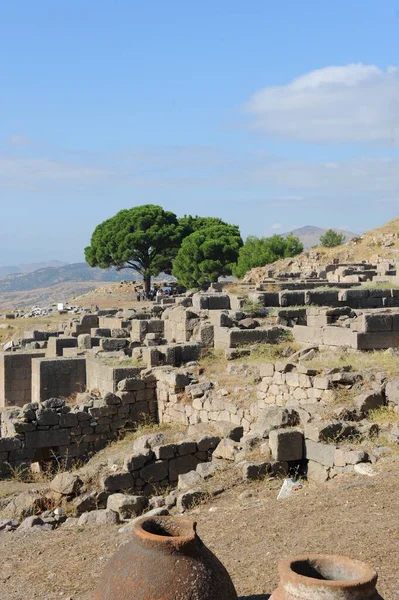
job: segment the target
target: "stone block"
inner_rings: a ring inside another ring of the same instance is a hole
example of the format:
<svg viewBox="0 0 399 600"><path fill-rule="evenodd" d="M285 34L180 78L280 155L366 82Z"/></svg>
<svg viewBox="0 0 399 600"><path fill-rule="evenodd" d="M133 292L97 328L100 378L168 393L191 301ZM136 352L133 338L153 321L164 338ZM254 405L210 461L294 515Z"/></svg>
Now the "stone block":
<svg viewBox="0 0 399 600"><path fill-rule="evenodd" d="M126 348L128 344L128 340L126 339L103 338L100 338L100 349L105 352L122 350Z"/></svg>
<svg viewBox="0 0 399 600"><path fill-rule="evenodd" d="M399 405L399 377L388 380L385 391L386 397L388 404L396 406Z"/></svg>
<svg viewBox="0 0 399 600"><path fill-rule="evenodd" d="M324 466L329 468L334 466L335 454L335 445L331 444L325 444L311 441L313 440L305 439L305 457L308 461L312 461L320 464Z"/></svg>
<svg viewBox="0 0 399 600"><path fill-rule="evenodd" d="M107 509L111 510L119 514L120 519L129 519L141 515L148 505L148 500L145 496L141 496L118 493L109 496L107 500Z"/></svg>
<svg viewBox="0 0 399 600"><path fill-rule="evenodd" d="M190 454L194 454L197 450L197 446L196 442L192 442L188 441L177 444L176 448L179 455L182 456Z"/></svg>
<svg viewBox="0 0 399 600"><path fill-rule="evenodd" d="M308 480L317 483L324 483L329 480L330 474L330 467L324 465L314 461L309 460L307 467L307 476Z"/></svg>
<svg viewBox="0 0 399 600"><path fill-rule="evenodd" d="M130 472L126 471L115 472L106 474L102 476L101 481L102 488L107 492L116 492L129 490L134 488L134 481L132 476Z"/></svg>
<svg viewBox="0 0 399 600"><path fill-rule="evenodd" d="M335 306L339 303L338 296L338 291L330 290L307 290L305 293L305 304L309 305L326 306Z"/></svg>
<svg viewBox="0 0 399 600"><path fill-rule="evenodd" d="M262 363L259 367L260 377L272 377L274 374L274 364L272 363Z"/></svg>
<svg viewBox="0 0 399 600"><path fill-rule="evenodd" d="M199 490L189 490L177 497L176 505L179 512L183 512L195 506L205 499L207 496L206 492Z"/></svg>
<svg viewBox="0 0 399 600"><path fill-rule="evenodd" d="M197 445L198 451L203 452L207 452L216 448L219 443L221 439L219 436L211 435L204 435L206 436L200 438L197 443Z"/></svg>
<svg viewBox="0 0 399 600"><path fill-rule="evenodd" d="M388 331L384 332L357 333L357 349L362 350L382 349L393 348L399 347L399 331Z"/></svg>
<svg viewBox="0 0 399 600"><path fill-rule="evenodd" d="M269 444L273 457L278 461L300 461L303 457L303 449L304 441L302 432L297 430L283 429L278 429L276 430L272 430L269 435Z"/></svg>
<svg viewBox="0 0 399 600"><path fill-rule="evenodd" d="M284 290L279 293L280 307L294 306L303 306L305 303L305 291L294 291Z"/></svg>
<svg viewBox="0 0 399 600"><path fill-rule="evenodd" d="M56 448L56 447L68 445L70 441L70 434L68 429L62 429L52 430L42 430L25 433L25 443L27 448Z"/></svg>
<svg viewBox="0 0 399 600"><path fill-rule="evenodd" d="M214 451L213 456L214 458L218 458L231 461L235 460L236 456L240 450L240 446L237 443L230 439L225 438L224 440L223 438Z"/></svg>
<svg viewBox="0 0 399 600"><path fill-rule="evenodd" d="M178 490L183 492L195 488L199 487L203 481L203 479L199 473L195 469L187 473L179 475L178 480Z"/></svg>
<svg viewBox="0 0 399 600"><path fill-rule="evenodd" d="M392 315L387 313L363 313L362 318L362 331L366 333L371 332L391 331L393 327L393 322Z"/></svg>
<svg viewBox="0 0 399 600"><path fill-rule="evenodd" d="M370 411L381 407L386 404L386 400L381 392L376 392L372 391L370 392L366 392L355 397L354 401L355 405L362 414L367 415Z"/></svg>
<svg viewBox="0 0 399 600"><path fill-rule="evenodd" d="M264 478L270 471L270 463L267 461L262 461L260 462L245 462L242 467L242 472L243 480L246 481L258 480Z"/></svg>
<svg viewBox="0 0 399 600"><path fill-rule="evenodd" d="M168 477L168 460L161 460L145 466L140 470L140 476L145 482L150 483L156 483L162 481Z"/></svg>
<svg viewBox="0 0 399 600"><path fill-rule="evenodd" d="M169 464L169 478L171 482L177 481L179 475L195 469L199 461L194 455L188 455L184 456L180 456L176 458L170 459Z"/></svg>
<svg viewBox="0 0 399 600"><path fill-rule="evenodd" d="M176 444L163 444L165 445L156 446L152 449L155 455L158 460L163 460L173 458L176 454L177 449Z"/></svg>

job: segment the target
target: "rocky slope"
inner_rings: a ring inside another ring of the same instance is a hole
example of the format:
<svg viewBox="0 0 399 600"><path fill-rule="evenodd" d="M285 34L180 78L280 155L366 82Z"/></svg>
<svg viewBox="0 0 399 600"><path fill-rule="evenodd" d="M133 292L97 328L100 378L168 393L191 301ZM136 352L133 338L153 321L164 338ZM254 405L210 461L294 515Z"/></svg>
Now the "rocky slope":
<svg viewBox="0 0 399 600"><path fill-rule="evenodd" d="M342 245L334 248L315 248L304 252L295 257L280 260L266 266L253 269L246 274L244 281L250 283L258 283L263 281L271 271L274 276L282 273L303 272L318 270L337 259L340 263L368 261L374 264L386 260L394 263L399 262L399 217L381 227L354 238Z"/></svg>

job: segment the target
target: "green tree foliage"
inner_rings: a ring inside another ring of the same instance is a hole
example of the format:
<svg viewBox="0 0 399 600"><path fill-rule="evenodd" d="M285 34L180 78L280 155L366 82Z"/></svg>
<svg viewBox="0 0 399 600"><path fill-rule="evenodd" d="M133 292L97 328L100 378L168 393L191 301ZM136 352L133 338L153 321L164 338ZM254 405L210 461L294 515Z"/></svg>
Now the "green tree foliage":
<svg viewBox="0 0 399 600"><path fill-rule="evenodd" d="M335 247L341 245L345 242L345 235L338 233L332 229L328 229L324 235L320 237L320 242L323 247Z"/></svg>
<svg viewBox="0 0 399 600"><path fill-rule="evenodd" d="M173 274L179 282L186 287L190 288L214 282L221 276L230 275L238 257L239 250L243 243L238 226L223 224L218 224L198 229L184 239L173 265Z"/></svg>
<svg viewBox="0 0 399 600"><path fill-rule="evenodd" d="M233 270L233 274L239 278L243 277L250 269L267 265L279 259L294 256L303 251L303 245L297 237L290 234L288 236L274 235L270 237L265 237L259 238L255 236L249 236L240 250L238 261Z"/></svg>
<svg viewBox="0 0 399 600"><path fill-rule="evenodd" d="M181 229L182 240L183 239L192 233L201 229L208 227L222 225L229 225L221 219L217 217L202 217L196 216L186 215L179 219L179 225Z"/></svg>
<svg viewBox="0 0 399 600"><path fill-rule="evenodd" d="M170 272L173 260L181 243L182 233L175 213L164 211L161 206L151 205L143 205L122 210L113 217L98 225L93 232L90 245L85 250L86 261L90 266L103 268L116 267L117 269L130 268L143 276L147 294L151 285L151 277L158 275L161 271Z"/></svg>

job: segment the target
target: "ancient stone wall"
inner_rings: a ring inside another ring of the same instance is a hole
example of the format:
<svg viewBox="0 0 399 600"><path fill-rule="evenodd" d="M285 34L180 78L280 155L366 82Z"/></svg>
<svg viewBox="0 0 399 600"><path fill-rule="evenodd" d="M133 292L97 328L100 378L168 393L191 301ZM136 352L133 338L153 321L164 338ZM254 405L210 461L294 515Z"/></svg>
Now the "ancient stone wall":
<svg viewBox="0 0 399 600"><path fill-rule="evenodd" d="M31 383L32 375L32 360L38 358L45 356L44 352L18 352L13 353L0 353L0 406L21 406L31 401L32 387Z"/></svg>
<svg viewBox="0 0 399 600"><path fill-rule="evenodd" d="M28 403L21 408L15 408L4 411L1 416L0 459L0 471L7 472L10 466L16 466L42 460L50 460L53 456L68 461L78 458L86 457L102 448L111 440L116 439L119 431L124 431L128 428L133 429L142 421L156 421L157 417L155 383L153 379L126 378L118 383L117 394L109 393L98 399L87 396L87 400L82 404L70 407L63 399L51 398L41 402Z"/></svg>
<svg viewBox="0 0 399 600"><path fill-rule="evenodd" d="M66 358L60 357L56 359L46 358L36 358L32 360L32 393L31 397L33 402L39 402L54 397L67 398L76 393L85 391L86 387L86 358Z"/></svg>

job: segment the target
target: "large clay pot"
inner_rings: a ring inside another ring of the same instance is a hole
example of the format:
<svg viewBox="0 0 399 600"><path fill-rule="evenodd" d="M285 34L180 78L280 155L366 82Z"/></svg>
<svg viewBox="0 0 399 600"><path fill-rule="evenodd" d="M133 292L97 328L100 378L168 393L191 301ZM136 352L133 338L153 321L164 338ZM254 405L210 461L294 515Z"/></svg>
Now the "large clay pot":
<svg viewBox="0 0 399 600"><path fill-rule="evenodd" d="M282 560L279 565L280 584L269 600L382 600L376 591L377 573L367 564L360 561L337 555L314 554L293 557Z"/></svg>
<svg viewBox="0 0 399 600"><path fill-rule="evenodd" d="M99 582L94 596L95 600L237 600L237 595L233 584L224 566L203 543L196 533L196 523L188 519L168 516L141 518L134 527L130 541L119 549L107 564Z"/></svg>

